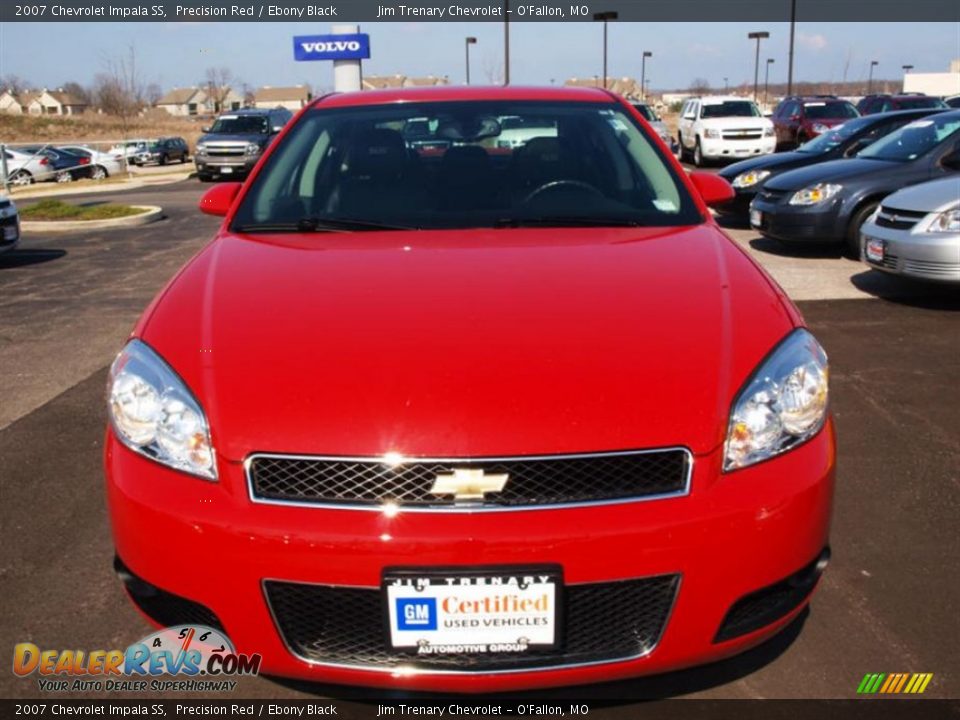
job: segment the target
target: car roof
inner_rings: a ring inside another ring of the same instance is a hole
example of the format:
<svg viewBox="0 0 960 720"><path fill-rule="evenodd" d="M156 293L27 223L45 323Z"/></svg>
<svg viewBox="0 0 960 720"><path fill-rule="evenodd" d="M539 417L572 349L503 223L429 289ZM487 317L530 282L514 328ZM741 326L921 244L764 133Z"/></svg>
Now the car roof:
<svg viewBox="0 0 960 720"><path fill-rule="evenodd" d="M408 102L494 101L501 100L525 101L596 102L617 103L613 94L600 88L578 87L470 86L432 86L329 94L319 97L312 102L312 108L321 104L325 107L362 106Z"/></svg>

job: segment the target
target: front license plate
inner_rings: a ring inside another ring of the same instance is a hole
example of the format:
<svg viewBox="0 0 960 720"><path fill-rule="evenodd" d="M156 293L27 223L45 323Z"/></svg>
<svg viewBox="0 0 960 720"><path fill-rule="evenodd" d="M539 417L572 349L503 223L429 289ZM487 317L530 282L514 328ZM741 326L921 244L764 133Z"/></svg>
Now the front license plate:
<svg viewBox="0 0 960 720"><path fill-rule="evenodd" d="M17 239L18 235L18 229L14 226L8 226L3 228L3 239L6 241L12 241Z"/></svg>
<svg viewBox="0 0 960 720"><path fill-rule="evenodd" d="M382 583L388 610L389 643L392 648L422 655L471 655L487 653L522 653L532 649L551 649L557 646L560 632L558 605L562 584L560 569L555 568L535 568L459 569L447 571L407 569L387 570Z"/></svg>
<svg viewBox="0 0 960 720"><path fill-rule="evenodd" d="M229 174L233 173L233 168L231 167L222 167L221 169L221 173L224 174Z"/></svg>
<svg viewBox="0 0 960 720"><path fill-rule="evenodd" d="M763 215L762 211L758 210L750 209L750 223L752 227L761 227L762 225Z"/></svg>
<svg viewBox="0 0 960 720"><path fill-rule="evenodd" d="M868 260L879 263L882 263L884 258L884 242L881 240L873 238L866 238L865 249L865 253Z"/></svg>

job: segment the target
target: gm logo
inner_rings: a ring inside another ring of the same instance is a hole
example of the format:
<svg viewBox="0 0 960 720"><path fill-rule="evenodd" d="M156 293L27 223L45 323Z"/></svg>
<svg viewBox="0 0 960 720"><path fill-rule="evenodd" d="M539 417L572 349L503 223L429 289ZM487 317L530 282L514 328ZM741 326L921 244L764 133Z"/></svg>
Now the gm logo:
<svg viewBox="0 0 960 720"><path fill-rule="evenodd" d="M437 630L437 607L435 598L396 598L397 630Z"/></svg>

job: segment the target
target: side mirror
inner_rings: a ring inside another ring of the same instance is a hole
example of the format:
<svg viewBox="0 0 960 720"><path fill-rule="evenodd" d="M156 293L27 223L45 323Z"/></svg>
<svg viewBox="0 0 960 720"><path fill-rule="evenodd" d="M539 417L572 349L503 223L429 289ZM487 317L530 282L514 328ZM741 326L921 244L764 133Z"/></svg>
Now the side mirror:
<svg viewBox="0 0 960 720"><path fill-rule="evenodd" d="M203 213L215 216L226 216L238 194L242 186L241 182L227 182L218 184L206 192L201 199L199 203L199 208Z"/></svg>
<svg viewBox="0 0 960 720"><path fill-rule="evenodd" d="M718 175L699 171L690 173L689 178L707 206L712 207L723 205L734 199L735 193L729 182Z"/></svg>
<svg viewBox="0 0 960 720"><path fill-rule="evenodd" d="M685 115L684 114L683 119L693 120L695 119L695 115L691 113L689 113Z"/></svg>

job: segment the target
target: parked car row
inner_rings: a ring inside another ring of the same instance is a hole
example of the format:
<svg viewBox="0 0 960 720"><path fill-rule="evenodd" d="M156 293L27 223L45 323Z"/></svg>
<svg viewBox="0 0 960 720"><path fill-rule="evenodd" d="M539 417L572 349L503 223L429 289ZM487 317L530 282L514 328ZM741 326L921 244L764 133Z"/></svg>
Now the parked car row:
<svg viewBox="0 0 960 720"><path fill-rule="evenodd" d="M101 180L126 170L123 155L101 152L82 145L51 146L38 144L4 148L4 156L9 184L16 186L23 186L37 182L54 181L60 183L66 183L78 179L87 178Z"/></svg>
<svg viewBox="0 0 960 720"><path fill-rule="evenodd" d="M174 162L185 163L191 158L188 143L181 137L162 137L154 139L134 139L114 146L109 152L121 155L131 164L137 166L143 166L153 163L164 165Z"/></svg>
<svg viewBox="0 0 960 720"><path fill-rule="evenodd" d="M748 212L750 225L766 237L787 243L832 242L844 244L849 255L863 259L877 269L933 280L960 281L960 111L929 108L867 115L836 126L792 152L744 161L724 168L719 174L733 184L736 198L718 210L722 213L741 215ZM910 190L891 195L908 186Z"/></svg>

